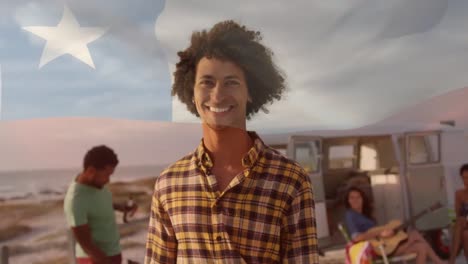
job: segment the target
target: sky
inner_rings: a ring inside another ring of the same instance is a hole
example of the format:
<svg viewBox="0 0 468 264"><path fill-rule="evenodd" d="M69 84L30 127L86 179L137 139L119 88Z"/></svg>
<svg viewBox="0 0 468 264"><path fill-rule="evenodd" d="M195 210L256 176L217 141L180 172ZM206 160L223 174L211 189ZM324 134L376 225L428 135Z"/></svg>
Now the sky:
<svg viewBox="0 0 468 264"><path fill-rule="evenodd" d="M264 133L279 133L320 129L350 129L376 124L418 104L468 87L468 32L468 1L460 0L297 0L292 2L264 0L251 1L189 0L103 0L98 2L90 0L0 0L0 168L32 167L66 167L80 160L86 148L103 141L118 147L128 164L164 163L194 148L201 135L196 126L188 125L190 138L183 142L168 136L181 135L180 125L199 122L170 92L177 51L187 48L192 31L207 29L217 22L232 19L262 33L263 43L273 51L276 64L286 75L288 90L281 100L268 107L269 113L259 113L248 122L248 129ZM54 160L40 154L46 145L47 153L59 157ZM171 145L167 142L174 143L175 149L161 156ZM442 110L450 112L451 103L445 103ZM419 115L415 115L411 122L418 122ZM164 162L154 161L160 157Z"/></svg>

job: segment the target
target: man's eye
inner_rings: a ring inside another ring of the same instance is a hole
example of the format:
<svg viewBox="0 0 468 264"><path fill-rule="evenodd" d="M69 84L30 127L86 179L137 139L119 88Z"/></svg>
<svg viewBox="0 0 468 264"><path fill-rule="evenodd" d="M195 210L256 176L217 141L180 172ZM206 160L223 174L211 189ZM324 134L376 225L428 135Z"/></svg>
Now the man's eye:
<svg viewBox="0 0 468 264"><path fill-rule="evenodd" d="M202 80L200 83L200 85L206 86L210 86L213 85L213 82L209 80Z"/></svg>
<svg viewBox="0 0 468 264"><path fill-rule="evenodd" d="M228 86L234 86L239 85L239 82L237 81L227 81L226 84Z"/></svg>

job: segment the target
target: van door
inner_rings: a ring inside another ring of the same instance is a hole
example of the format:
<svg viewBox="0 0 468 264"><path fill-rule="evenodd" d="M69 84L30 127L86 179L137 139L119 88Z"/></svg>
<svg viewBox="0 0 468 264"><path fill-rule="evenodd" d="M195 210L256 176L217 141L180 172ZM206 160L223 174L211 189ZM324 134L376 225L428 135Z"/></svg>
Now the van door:
<svg viewBox="0 0 468 264"><path fill-rule="evenodd" d="M438 131L428 131L430 132L405 133L405 156L406 174L408 185L410 204L410 214L414 215L429 207L435 203L439 202L446 206L447 202L446 184L444 174L444 169L441 160L441 133ZM446 207L428 214L416 221L416 227L421 230L429 230L442 228L449 223L448 213Z"/></svg>
<svg viewBox="0 0 468 264"><path fill-rule="evenodd" d="M315 211L317 226L318 238L328 237L330 234L327 219L324 186L322 171L322 140L320 137L306 136L291 136L289 139L287 149L287 156L300 164L309 175L312 182L315 202Z"/></svg>

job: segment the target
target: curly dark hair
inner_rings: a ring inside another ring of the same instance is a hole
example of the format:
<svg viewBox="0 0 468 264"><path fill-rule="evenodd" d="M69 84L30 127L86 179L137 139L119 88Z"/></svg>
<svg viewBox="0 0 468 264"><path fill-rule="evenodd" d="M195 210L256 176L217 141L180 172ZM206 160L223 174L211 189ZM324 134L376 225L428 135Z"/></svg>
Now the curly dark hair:
<svg viewBox="0 0 468 264"><path fill-rule="evenodd" d="M176 69L174 73L174 83L172 89L172 96L177 95L180 101L187 105L187 109L192 113L199 117L196 107L192 100L194 93L194 88L196 69L199 61L204 57L230 61L234 63L243 70L245 75L249 94L252 100L247 104L246 113L246 118L249 119L254 114L261 110L268 114L265 104L271 104L275 99L279 100L286 87L284 74L278 68L273 61L273 52L268 48L261 44L262 37L260 32L250 30L231 20L216 23L209 31L194 32L191 37L191 42L189 47L182 51L177 52L180 59L176 65Z"/></svg>
<svg viewBox="0 0 468 264"><path fill-rule="evenodd" d="M465 171L468 171L468 163L464 164L460 167L459 173L460 171L460 176L462 176Z"/></svg>
<svg viewBox="0 0 468 264"><path fill-rule="evenodd" d="M84 170L91 166L98 170L104 169L107 166L112 166L114 167L118 165L119 161L117 156L114 151L110 148L104 145L99 145L101 146L96 146L90 149L86 154L84 158L83 164Z"/></svg>
<svg viewBox="0 0 468 264"><path fill-rule="evenodd" d="M364 191L359 188L355 186L352 186L347 189L346 195L344 197L344 203L346 208L350 210L351 207L349 203L349 196L352 191L357 192L361 195L363 202L363 210L362 214L369 218L370 219L375 220L372 214L373 209L370 201Z"/></svg>

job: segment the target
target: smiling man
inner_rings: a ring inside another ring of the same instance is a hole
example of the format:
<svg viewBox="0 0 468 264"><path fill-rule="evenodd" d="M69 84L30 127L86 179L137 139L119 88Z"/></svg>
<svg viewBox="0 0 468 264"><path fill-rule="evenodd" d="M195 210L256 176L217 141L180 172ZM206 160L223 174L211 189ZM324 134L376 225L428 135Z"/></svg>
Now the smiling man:
<svg viewBox="0 0 468 264"><path fill-rule="evenodd" d="M184 157L165 170L156 181L152 204L147 243L145 263L318 263L318 254L314 203L311 182L303 169L263 143L257 134L246 130L246 120L260 110L266 111L265 105L279 99L285 89L284 78L272 61L272 52L261 43L261 36L259 32L252 31L232 21L217 23L210 31L193 32L190 47L178 53L180 60L177 64L172 92L186 105L189 111L202 119L203 140L194 152Z"/></svg>

